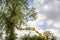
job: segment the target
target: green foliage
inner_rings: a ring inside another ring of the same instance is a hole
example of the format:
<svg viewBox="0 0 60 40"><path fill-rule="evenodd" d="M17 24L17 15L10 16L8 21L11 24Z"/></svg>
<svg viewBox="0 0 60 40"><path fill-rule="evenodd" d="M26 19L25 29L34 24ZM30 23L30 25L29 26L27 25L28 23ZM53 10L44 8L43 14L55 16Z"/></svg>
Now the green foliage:
<svg viewBox="0 0 60 40"><path fill-rule="evenodd" d="M19 0L17 1L17 0L0 0L0 28L2 30L4 29L5 32L6 33L6 40L15 40L16 39L16 34L14 32L15 31L15 27L17 27L18 23L19 23L19 25L21 26L21 25L25 25L26 23L29 20L29 18L35 19L35 16L36 16L36 12L34 11L35 9L32 8L31 9L28 7L28 0ZM31 11L32 10L32 11Z"/></svg>
<svg viewBox="0 0 60 40"><path fill-rule="evenodd" d="M23 40L42 40L39 36L35 35L31 36L29 35L25 35L20 39Z"/></svg>
<svg viewBox="0 0 60 40"><path fill-rule="evenodd" d="M44 34L47 40L56 40L56 36L52 35L54 34L49 31L45 31Z"/></svg>
<svg viewBox="0 0 60 40"><path fill-rule="evenodd" d="M21 40L57 40L56 37L57 36L52 35L54 34L49 31L45 31L43 35L45 36L40 37L42 36L38 35L40 36L34 35L31 36L30 34L25 35L21 37Z"/></svg>

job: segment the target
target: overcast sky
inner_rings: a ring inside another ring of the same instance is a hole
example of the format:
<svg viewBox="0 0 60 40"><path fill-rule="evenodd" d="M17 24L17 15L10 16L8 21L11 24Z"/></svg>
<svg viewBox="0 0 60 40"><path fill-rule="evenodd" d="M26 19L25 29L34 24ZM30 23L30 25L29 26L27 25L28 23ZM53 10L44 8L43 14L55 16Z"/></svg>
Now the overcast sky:
<svg viewBox="0 0 60 40"><path fill-rule="evenodd" d="M56 40L60 40L59 36L60 38L60 1L58 0L29 0L29 2L30 6L28 7L32 7L32 6L36 8L37 15L37 19L33 21L28 21L27 25L33 27L34 27L39 30L39 31L43 33L45 30L48 30L52 32L56 35L58 39Z"/></svg>
<svg viewBox="0 0 60 40"><path fill-rule="evenodd" d="M29 26L35 26L38 30L42 31L41 30L45 31L43 30L48 30L54 33L58 38L58 40L60 40L59 35L60 37L60 0L34 0L33 3L34 8L35 6L37 13L38 11L37 15L38 13L37 18L37 19L31 22L30 20L28 23ZM31 6L32 6L32 5L31 4Z"/></svg>

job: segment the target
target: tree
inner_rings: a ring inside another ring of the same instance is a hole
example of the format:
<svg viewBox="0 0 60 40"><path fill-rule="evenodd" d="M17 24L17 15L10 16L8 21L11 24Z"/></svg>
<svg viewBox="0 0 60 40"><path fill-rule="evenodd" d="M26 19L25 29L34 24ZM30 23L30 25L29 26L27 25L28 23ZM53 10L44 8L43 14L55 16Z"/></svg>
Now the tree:
<svg viewBox="0 0 60 40"><path fill-rule="evenodd" d="M41 39L39 40L46 40L45 36L40 33L39 32L39 31L34 28L36 27L29 27L23 28L21 27L16 29L21 30L30 30L34 31L39 35L37 36Z"/></svg>
<svg viewBox="0 0 60 40"><path fill-rule="evenodd" d="M3 34L1 30L0 32L0 40L2 40L2 34Z"/></svg>
<svg viewBox="0 0 60 40"><path fill-rule="evenodd" d="M49 31L45 31L44 34L47 40L56 40L56 36L52 35L54 34Z"/></svg>
<svg viewBox="0 0 60 40"><path fill-rule="evenodd" d="M49 31L45 31L43 34L42 36L42 34L38 32L39 31L34 28L35 27L30 27L24 28L21 27L16 29L21 30L31 30L36 32L39 36L38 35L39 39L40 40L56 40L56 36L54 35L52 35L54 34ZM30 35L26 37L24 35L23 39L26 40L31 40L33 39L30 39ZM34 38L37 38L34 36L35 37L31 37L35 39L34 40L38 40Z"/></svg>
<svg viewBox="0 0 60 40"><path fill-rule="evenodd" d="M16 27L18 27L18 25L21 26L26 24L26 23L29 19L29 18L33 20L33 19L37 18L34 16L36 16L36 12L34 10L36 9L32 8L30 9L28 6L28 0L0 0L0 7L1 5L0 14L0 25L1 29L5 31L6 35L6 40L15 40L16 36L16 34L14 32Z"/></svg>
<svg viewBox="0 0 60 40"><path fill-rule="evenodd" d="M32 35L32 36L28 34L23 36L22 35L21 40L44 40L39 37L40 36L34 35Z"/></svg>

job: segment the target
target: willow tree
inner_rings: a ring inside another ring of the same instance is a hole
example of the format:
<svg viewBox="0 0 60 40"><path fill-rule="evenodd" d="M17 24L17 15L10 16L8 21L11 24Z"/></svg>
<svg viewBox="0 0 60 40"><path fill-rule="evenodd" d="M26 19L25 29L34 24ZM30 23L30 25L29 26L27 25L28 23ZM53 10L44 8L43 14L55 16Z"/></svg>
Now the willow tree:
<svg viewBox="0 0 60 40"><path fill-rule="evenodd" d="M15 31L14 33L16 26L17 28L19 23L19 26L25 25L27 21L31 19L32 20L34 20L36 17L36 12L34 10L36 9L32 8L29 8L28 0L0 0L0 25L1 29L5 31L6 36L6 40L15 40L16 36Z"/></svg>

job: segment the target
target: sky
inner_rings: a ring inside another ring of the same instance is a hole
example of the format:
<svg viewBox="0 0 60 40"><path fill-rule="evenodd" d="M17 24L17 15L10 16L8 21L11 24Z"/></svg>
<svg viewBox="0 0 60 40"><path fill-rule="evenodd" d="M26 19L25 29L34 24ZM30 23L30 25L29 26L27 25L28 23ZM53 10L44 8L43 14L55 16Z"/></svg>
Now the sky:
<svg viewBox="0 0 60 40"><path fill-rule="evenodd" d="M35 0L28 0L29 6L30 8L33 7L34 3L32 2Z"/></svg>
<svg viewBox="0 0 60 40"><path fill-rule="evenodd" d="M29 6L30 8L33 7L37 10L35 10L37 13L37 19L32 21L28 21L27 24L27 25L31 27L35 27L35 28L39 30L37 31L40 31L42 33L47 30L53 32L51 33L55 33L53 34L57 36L57 40L60 40L59 36L60 38L60 0L29 0ZM17 30L17 32L18 32L18 31Z"/></svg>
<svg viewBox="0 0 60 40"><path fill-rule="evenodd" d="M38 30L42 31L41 30L45 31L46 30L53 32L57 37L57 40L60 40L59 36L60 38L60 0L34 0L33 1L34 2L31 2L32 0L31 0L30 1L30 2L31 4L29 5L34 6L35 7L37 14L37 19L33 21L29 21L28 24L30 26L35 26ZM33 3L33 5L31 5L32 3Z"/></svg>

